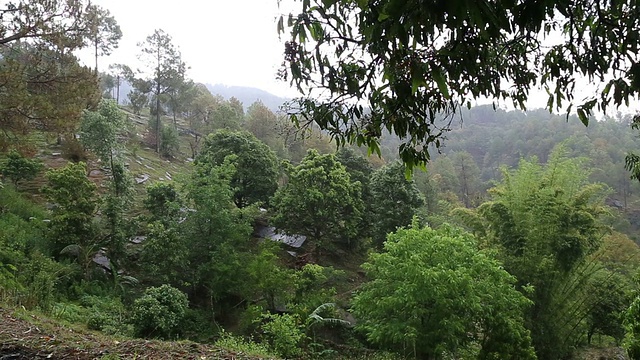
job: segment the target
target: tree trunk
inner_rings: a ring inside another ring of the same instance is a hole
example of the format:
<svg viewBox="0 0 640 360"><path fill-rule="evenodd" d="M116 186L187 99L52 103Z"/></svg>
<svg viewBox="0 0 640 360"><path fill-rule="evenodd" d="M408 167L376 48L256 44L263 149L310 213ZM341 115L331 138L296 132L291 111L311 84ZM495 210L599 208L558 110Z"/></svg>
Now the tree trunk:
<svg viewBox="0 0 640 360"><path fill-rule="evenodd" d="M470 207L469 195L469 191L467 181L467 176L464 164L464 160L462 160L461 163L461 172L463 182L462 183L462 189L463 201L465 205L466 209Z"/></svg>
<svg viewBox="0 0 640 360"><path fill-rule="evenodd" d="M160 123L160 97L159 99L160 93L160 60L161 62L160 53L160 47L158 47L157 52L157 57L156 82L156 152L160 154L160 145L161 139L160 128L161 130Z"/></svg>
<svg viewBox="0 0 640 360"><path fill-rule="evenodd" d="M98 41L97 36L95 40L94 38L94 47L95 65L95 71L96 77L98 74Z"/></svg>
<svg viewBox="0 0 640 360"><path fill-rule="evenodd" d="M160 133L161 126L160 125L160 111L159 86L159 82L157 87L156 104L156 152L159 153L160 151L161 134Z"/></svg>
<svg viewBox="0 0 640 360"><path fill-rule="evenodd" d="M120 91L120 84L121 80L120 79L120 75L118 74L116 79L116 100L118 105L120 104L119 99Z"/></svg>

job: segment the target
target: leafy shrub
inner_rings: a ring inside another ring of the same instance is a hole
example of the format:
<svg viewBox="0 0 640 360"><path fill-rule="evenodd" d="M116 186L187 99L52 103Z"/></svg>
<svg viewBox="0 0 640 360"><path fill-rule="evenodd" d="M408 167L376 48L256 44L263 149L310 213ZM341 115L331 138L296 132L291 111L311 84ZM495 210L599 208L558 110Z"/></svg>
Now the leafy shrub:
<svg viewBox="0 0 640 360"><path fill-rule="evenodd" d="M248 340L242 338L223 331L221 337L216 341L215 345L224 349L246 354L246 355L256 357L267 359L274 358L276 357L267 346Z"/></svg>
<svg viewBox="0 0 640 360"><path fill-rule="evenodd" d="M179 137L177 131L171 126L163 126L161 132L161 136L160 151L162 156L167 158L175 156L179 150Z"/></svg>
<svg viewBox="0 0 640 360"><path fill-rule="evenodd" d="M315 264L306 264L300 271L296 272L293 278L294 294L293 301L287 305L290 310L302 318L307 318L316 308L322 304L335 302L336 291L335 286L344 276L344 272L330 267L325 267Z"/></svg>
<svg viewBox="0 0 640 360"><path fill-rule="evenodd" d="M265 314L262 319L266 320L261 327L265 337L274 351L283 357L288 358L296 357L302 354L301 348L301 344L305 341L306 337L300 325L297 317L289 314L276 315L272 314Z"/></svg>
<svg viewBox="0 0 640 360"><path fill-rule="evenodd" d="M107 298L96 296L86 296L81 299L82 305L90 309L90 314L87 319L87 328L100 331L110 335L119 335L128 336L133 334L133 329L131 325L126 323L126 310L119 298Z"/></svg>
<svg viewBox="0 0 640 360"><path fill-rule="evenodd" d="M59 302L54 304L51 311L51 315L56 318L70 323L84 323L89 315L89 310L79 305L71 303L65 303Z"/></svg>
<svg viewBox="0 0 640 360"><path fill-rule="evenodd" d="M187 309L187 310L179 326L181 335L183 338L202 343L209 343L217 335L218 329L212 326L213 320L213 314L209 311L202 309Z"/></svg>
<svg viewBox="0 0 640 360"><path fill-rule="evenodd" d="M14 301L16 292L22 290L22 286L16 278L17 267L15 265L8 263L4 263L4 261L0 260L0 302ZM4 256L7 253L3 252L0 252L0 255Z"/></svg>
<svg viewBox="0 0 640 360"><path fill-rule="evenodd" d="M176 129L172 126L166 126L161 123L158 130L156 116L150 116L148 123L148 131L145 137L145 142L149 147L155 148L159 145L160 154L164 157L173 157L179 152L179 135ZM156 132L159 130L159 134Z"/></svg>
<svg viewBox="0 0 640 360"><path fill-rule="evenodd" d="M87 154L83 146L76 138L71 138L66 140L63 144L62 149L62 154L64 158L76 163L88 160Z"/></svg>
<svg viewBox="0 0 640 360"><path fill-rule="evenodd" d="M45 210L37 204L31 201L15 190L10 187L0 188L0 213L6 213L13 214L24 220L29 220L32 216L40 220L44 219L45 214Z"/></svg>
<svg viewBox="0 0 640 360"><path fill-rule="evenodd" d="M242 313L239 318L238 323L237 332L241 334L247 335L252 334L258 331L260 324L262 320L262 316L267 312L266 309L261 306L257 305L249 305Z"/></svg>
<svg viewBox="0 0 640 360"><path fill-rule="evenodd" d="M0 300L15 303L21 303L21 299L27 293L27 289L33 283L23 283L22 280L32 280L25 266L30 262L26 254L38 248L45 247L40 244L43 240L43 230L46 224L41 221L43 217L43 210L36 205L26 199L14 189L9 187L0 190ZM30 221L31 216L37 218Z"/></svg>
<svg viewBox="0 0 640 360"><path fill-rule="evenodd" d="M179 290L168 285L163 285L159 287L152 287L147 289L142 297L135 300L132 315L132 322L134 329L136 335L144 337L154 337L169 338L173 334L183 318L188 307L188 303L187 296Z"/></svg>
<svg viewBox="0 0 640 360"><path fill-rule="evenodd" d="M26 221L14 214L2 214L0 217L0 262L2 257L2 252L15 252L20 254L18 255L14 254L9 257L12 263L16 263L19 258L24 258L26 253L38 247L44 248L43 232L46 224L40 220Z"/></svg>
<svg viewBox="0 0 640 360"><path fill-rule="evenodd" d="M30 159L25 157L16 150L10 151L4 164L2 165L1 172L3 176L9 179L17 186L18 182L25 180L30 180L36 177L39 172L42 171L43 167L42 163L35 159Z"/></svg>
<svg viewBox="0 0 640 360"><path fill-rule="evenodd" d="M58 292L56 288L62 278L70 274L74 270L71 266L60 264L42 254L35 252L28 261L20 266L18 280L24 287L19 294L19 301L21 305L28 309L38 308L44 311L51 310Z"/></svg>
<svg viewBox="0 0 640 360"><path fill-rule="evenodd" d="M26 260L26 253L30 252L35 249L42 249L46 248L45 239L43 232L47 225L42 220L45 218L43 209L26 199L14 189L8 187L0 190L0 270L5 264L5 269L17 266ZM4 287L0 280L0 288Z"/></svg>

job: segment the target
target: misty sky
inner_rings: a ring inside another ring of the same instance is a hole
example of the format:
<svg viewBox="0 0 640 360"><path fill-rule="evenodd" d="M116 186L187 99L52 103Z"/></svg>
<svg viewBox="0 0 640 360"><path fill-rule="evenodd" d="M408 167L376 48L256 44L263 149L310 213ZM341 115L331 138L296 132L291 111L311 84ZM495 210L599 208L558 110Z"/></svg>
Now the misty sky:
<svg viewBox="0 0 640 360"><path fill-rule="evenodd" d="M276 20L280 13L289 13L289 8L278 9L278 0L183 0L169 3L156 0L92 0L97 4L109 10L121 26L123 37L118 48L111 56L100 58L100 67L104 70L112 63L125 63L136 69L139 50L137 43L141 42L156 29L162 29L172 36L175 45L179 47L185 61L190 67L188 76L197 82L256 87L280 96L293 97L298 94L286 83L275 79L276 73L282 61L283 46L277 35ZM583 79L578 81L576 98L578 102L595 91L595 85ZM542 90L534 90L530 95L529 108L545 107L548 95ZM79 55L89 65L93 66L92 50L84 50ZM499 106L509 109L513 105L503 102ZM480 104L492 103L487 99L476 101ZM283 0L284 6L292 1Z"/></svg>
<svg viewBox="0 0 640 360"><path fill-rule="evenodd" d="M125 63L135 68L139 48L135 45L142 41L156 29L160 28L172 36L174 44L178 46L186 63L191 67L188 76L198 82L257 87L280 96L295 96L296 92L290 89L288 84L275 79L276 73L282 61L282 46L276 30L276 18L281 11L276 0L183 0L172 2L153 0L93 0L92 2L109 10L121 27L123 35L119 48L110 56L99 60L100 68L105 70L110 63ZM87 64L93 65L91 51L86 50L79 54Z"/></svg>

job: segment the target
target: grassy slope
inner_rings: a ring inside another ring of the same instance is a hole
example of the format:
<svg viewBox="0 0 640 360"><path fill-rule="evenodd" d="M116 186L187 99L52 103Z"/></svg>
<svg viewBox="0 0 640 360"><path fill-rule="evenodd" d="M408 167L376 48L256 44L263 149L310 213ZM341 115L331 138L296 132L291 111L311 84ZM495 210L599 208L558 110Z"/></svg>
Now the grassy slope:
<svg viewBox="0 0 640 360"><path fill-rule="evenodd" d="M38 358L61 359L245 359L257 359L262 357L251 356L209 345L203 345L190 342L168 342L115 338L74 325L63 324L58 320L39 314L7 308L0 303L0 359L33 359ZM134 185L139 196L143 196L145 187L154 182L161 181L168 181L166 173L170 173L174 179L178 176L183 176L189 172L190 166L186 159L189 150L188 135L180 136L180 156L170 160L164 159L143 144L142 139L147 121L147 117L139 117L127 112L132 124L134 137L128 140L124 153L124 160L134 178L147 173L150 177L145 183ZM55 143L55 139L48 138L41 134L35 134L32 140L37 145L37 156L45 165L46 169L63 167L69 162L62 156L63 148ZM46 201L39 190L47 183L43 172L36 179L19 183L19 190L40 203ZM90 178L100 186L105 176L101 165L94 157L88 160L88 171L94 170ZM171 119L163 119L165 124L170 125Z"/></svg>
<svg viewBox="0 0 640 360"><path fill-rule="evenodd" d="M122 108L131 121L131 132L133 136L125 141L124 161L134 178L147 174L150 178L142 184L135 184L136 192L143 196L145 187L154 182L161 181L168 181L167 174L168 172L174 180L177 176L183 176L189 172L191 166L187 158L190 151L189 145L190 135L183 135L179 136L180 146L180 153L175 159L164 159L152 149L145 145L143 139L148 120L148 116L136 116ZM64 150L62 146L56 144L53 137L48 138L42 134L35 134L30 138L37 148L36 157L43 161L45 169L58 168L64 167L69 161L64 158ZM19 184L19 190L23 193L31 194L32 198L41 201L45 201L39 190L47 183L43 172L32 181L24 181ZM89 154L89 158L87 162L89 172L91 172L90 178L100 186L105 176L103 169L105 166L94 157ZM162 122L167 126L172 126L172 120L165 117ZM187 127L180 119L178 123L178 127ZM0 154L0 162L4 159Z"/></svg>
<svg viewBox="0 0 640 360"><path fill-rule="evenodd" d="M203 359L236 359L240 360L251 359L264 359L263 357L230 350L211 345L205 345L187 341L174 342L111 337L76 326L66 325L41 315L20 310L9 309L0 307L0 359L86 359Z"/></svg>

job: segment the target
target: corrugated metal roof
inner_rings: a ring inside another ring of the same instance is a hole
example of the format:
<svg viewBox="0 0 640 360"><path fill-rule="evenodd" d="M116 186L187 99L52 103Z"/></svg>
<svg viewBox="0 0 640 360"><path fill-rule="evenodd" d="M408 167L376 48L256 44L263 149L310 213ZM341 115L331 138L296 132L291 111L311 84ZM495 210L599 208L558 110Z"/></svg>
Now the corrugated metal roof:
<svg viewBox="0 0 640 360"><path fill-rule="evenodd" d="M299 248L303 245L306 240L306 236L302 235L291 235L283 233L279 231L274 227L260 226L257 231L257 234L260 238L271 239L271 240L283 243L294 248Z"/></svg>

